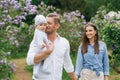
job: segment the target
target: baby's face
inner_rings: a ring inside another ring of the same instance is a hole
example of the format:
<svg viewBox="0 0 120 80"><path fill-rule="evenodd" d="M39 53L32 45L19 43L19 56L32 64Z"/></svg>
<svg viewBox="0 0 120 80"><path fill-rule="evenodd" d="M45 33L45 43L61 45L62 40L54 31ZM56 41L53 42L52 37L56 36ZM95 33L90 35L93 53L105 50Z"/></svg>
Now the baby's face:
<svg viewBox="0 0 120 80"><path fill-rule="evenodd" d="M46 27L46 23L42 23L44 24L40 24L39 27L40 30L45 31Z"/></svg>

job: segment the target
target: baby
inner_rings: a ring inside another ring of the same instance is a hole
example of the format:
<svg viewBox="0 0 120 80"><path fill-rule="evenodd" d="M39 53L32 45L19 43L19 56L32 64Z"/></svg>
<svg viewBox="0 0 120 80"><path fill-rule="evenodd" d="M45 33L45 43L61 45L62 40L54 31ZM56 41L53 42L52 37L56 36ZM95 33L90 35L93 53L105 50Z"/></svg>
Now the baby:
<svg viewBox="0 0 120 80"><path fill-rule="evenodd" d="M47 46L50 42L47 38L47 36L45 32L46 26L46 22L47 24L46 18L42 15L37 15L35 18L35 26L36 26L33 39L30 45L30 49L31 47L35 52L39 54L42 50L43 52L44 47L47 48ZM40 70L44 71L42 72L50 73L51 71L49 69L50 65L49 67L49 64L52 64L51 58L50 57L51 55L43 61L39 63L34 65L34 75L36 78L39 77L38 74ZM40 67L42 64L42 68L41 70ZM39 29L36 28L39 27Z"/></svg>

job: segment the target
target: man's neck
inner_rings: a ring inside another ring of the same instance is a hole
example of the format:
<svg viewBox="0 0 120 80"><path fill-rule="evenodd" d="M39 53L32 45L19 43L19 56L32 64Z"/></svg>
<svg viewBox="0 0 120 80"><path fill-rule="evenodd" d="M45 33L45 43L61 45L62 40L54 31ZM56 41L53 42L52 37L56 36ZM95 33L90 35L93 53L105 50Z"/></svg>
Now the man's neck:
<svg viewBox="0 0 120 80"><path fill-rule="evenodd" d="M57 33L52 33L54 34L48 34L47 36L49 40L53 43L54 43L54 42L57 37Z"/></svg>

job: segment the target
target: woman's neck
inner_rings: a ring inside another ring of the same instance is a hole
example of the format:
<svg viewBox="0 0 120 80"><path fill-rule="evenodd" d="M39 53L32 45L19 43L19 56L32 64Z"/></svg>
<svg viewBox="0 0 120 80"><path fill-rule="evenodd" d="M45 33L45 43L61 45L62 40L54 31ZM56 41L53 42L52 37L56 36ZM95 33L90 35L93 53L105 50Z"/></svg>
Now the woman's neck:
<svg viewBox="0 0 120 80"><path fill-rule="evenodd" d="M89 39L89 43L92 45L94 45L95 42L94 39Z"/></svg>

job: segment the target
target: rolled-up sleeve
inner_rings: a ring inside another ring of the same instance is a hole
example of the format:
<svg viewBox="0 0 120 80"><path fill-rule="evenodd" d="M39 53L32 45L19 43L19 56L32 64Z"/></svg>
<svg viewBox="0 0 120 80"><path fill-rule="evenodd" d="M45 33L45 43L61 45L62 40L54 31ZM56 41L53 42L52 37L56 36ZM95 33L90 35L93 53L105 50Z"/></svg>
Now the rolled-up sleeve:
<svg viewBox="0 0 120 80"><path fill-rule="evenodd" d="M74 72L74 67L72 63L72 61L70 55L70 46L68 41L66 45L67 46L66 53L65 51L64 64L64 69L65 69L67 73Z"/></svg>
<svg viewBox="0 0 120 80"><path fill-rule="evenodd" d="M28 65L33 65L34 63L34 57L36 53L35 52L33 48L31 46L28 51L26 61Z"/></svg>
<svg viewBox="0 0 120 80"><path fill-rule="evenodd" d="M105 52L104 50L103 62L103 67L104 75L110 75L109 72L109 62L107 50L106 44L104 44L104 48Z"/></svg>
<svg viewBox="0 0 120 80"><path fill-rule="evenodd" d="M83 57L81 51L81 46L79 46L78 51L77 57L76 64L75 72L78 77L80 77L80 74L83 67Z"/></svg>

